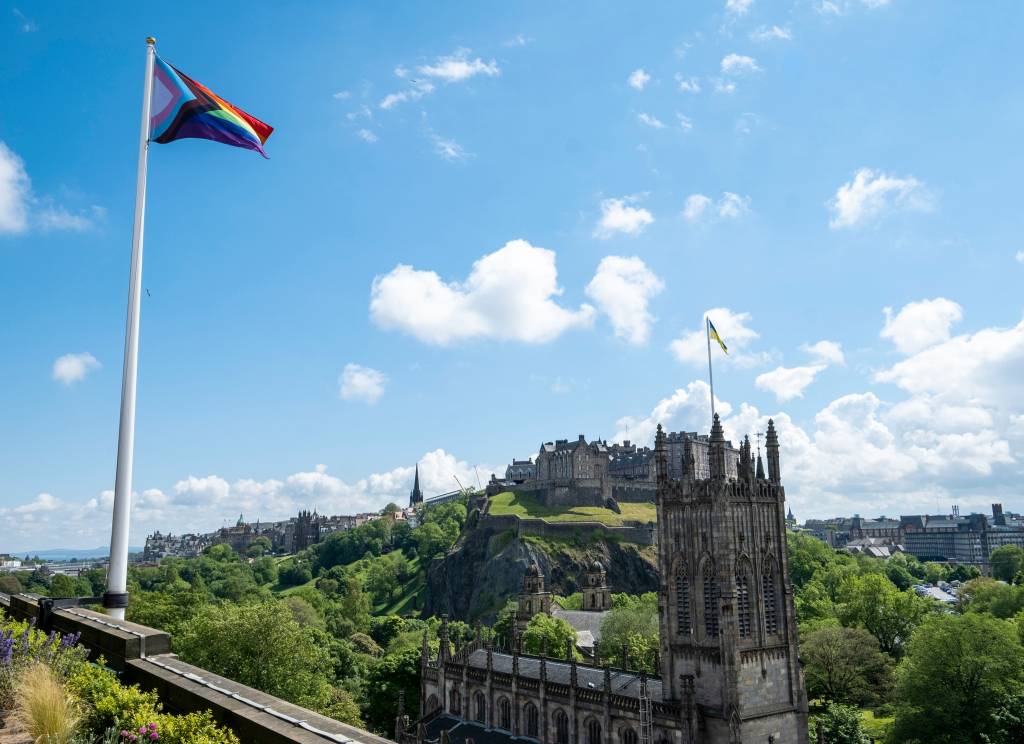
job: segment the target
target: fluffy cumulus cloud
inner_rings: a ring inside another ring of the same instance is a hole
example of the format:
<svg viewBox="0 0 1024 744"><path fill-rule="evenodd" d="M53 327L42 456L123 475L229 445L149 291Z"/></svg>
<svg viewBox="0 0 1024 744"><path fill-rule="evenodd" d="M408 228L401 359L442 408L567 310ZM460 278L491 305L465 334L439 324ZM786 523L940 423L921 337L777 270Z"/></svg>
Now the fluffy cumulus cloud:
<svg viewBox="0 0 1024 744"><path fill-rule="evenodd" d="M739 16L747 14L754 3L754 0L726 0L725 7L727 12L734 15Z"/></svg>
<svg viewBox="0 0 1024 744"><path fill-rule="evenodd" d="M371 288L370 316L379 327L407 333L426 343L444 345L476 338L489 338L534 343L549 342L569 329L590 326L595 314L593 307L585 304L576 309L566 308L554 300L563 292L558 285L555 252L532 245L524 240L513 240L500 249L477 260L465 281L446 282L436 273L401 264L385 275L376 277Z"/></svg>
<svg viewBox="0 0 1024 744"><path fill-rule="evenodd" d="M1018 251L1015 256L1016 262L1024 264L1024 250L1020 251Z"/></svg>
<svg viewBox="0 0 1024 744"><path fill-rule="evenodd" d="M759 72L761 69L756 60L752 57L733 53L725 55L721 61L720 67L722 74L730 76L739 76Z"/></svg>
<svg viewBox="0 0 1024 744"><path fill-rule="evenodd" d="M836 364L840 365L845 364L845 356L842 349L842 345L838 342L827 340L822 340L812 344L805 344L800 348L811 355L814 361L825 364Z"/></svg>
<svg viewBox="0 0 1024 744"><path fill-rule="evenodd" d="M93 355L87 352L71 353L58 357L55 361L52 368L52 378L68 386L85 378L90 371L101 368L101 364Z"/></svg>
<svg viewBox="0 0 1024 744"><path fill-rule="evenodd" d="M833 215L829 225L833 229L853 229L873 224L887 214L896 211L929 211L933 208L932 199L922 183L912 176L900 177L890 175L867 168L860 168L854 175L851 181L841 185L832 199L826 203Z"/></svg>
<svg viewBox="0 0 1024 744"><path fill-rule="evenodd" d="M652 77L642 68L638 68L631 73L628 78L628 84L633 88L637 90L643 90Z"/></svg>
<svg viewBox="0 0 1024 744"><path fill-rule="evenodd" d="M340 397L345 400L358 401L373 405L383 396L388 378L385 374L375 369L354 363L347 363L338 379Z"/></svg>
<svg viewBox="0 0 1024 744"><path fill-rule="evenodd" d="M608 256L601 260L596 273L586 289L586 293L609 318L613 326L616 336L634 345L641 345L647 342L654 319L648 308L650 299L664 289L664 283L637 257Z"/></svg>
<svg viewBox="0 0 1024 744"><path fill-rule="evenodd" d="M634 196L604 199L601 203L601 217L594 231L594 236L603 239L611 238L616 234L637 235L654 222L654 216L646 209L633 205L639 198Z"/></svg>
<svg viewBox="0 0 1024 744"><path fill-rule="evenodd" d="M751 40L762 42L773 41L788 41L792 40L792 33L789 27L782 27L774 25L770 27L762 26L750 32Z"/></svg>
<svg viewBox="0 0 1024 744"><path fill-rule="evenodd" d="M495 60L486 62L479 57L470 59L471 50L466 48L459 48L454 54L437 58L433 63L419 66L418 71L421 75L450 83L464 81L478 75L492 77L500 74L500 70Z"/></svg>
<svg viewBox="0 0 1024 744"><path fill-rule="evenodd" d="M772 392L779 402L786 402L795 398L803 397L803 392L827 366L823 364L805 365L807 366L787 367L779 366L774 370L758 375L755 379L755 386L760 389Z"/></svg>
<svg viewBox="0 0 1024 744"><path fill-rule="evenodd" d="M414 477L414 462L387 471L372 473L350 482L331 474L325 465L281 477L262 480L241 477L232 481L217 475L183 477L167 490L154 487L133 494L132 543L141 543L144 535L154 530L165 532L211 532L242 514L248 519L270 521L292 517L301 509L315 509L324 514L353 514L379 510L389 502L407 504ZM11 529L4 532L5 547L15 552L52 547L94 547L108 540L113 493L107 490L94 497L78 501L43 493L17 506L0 508L0 520ZM440 448L418 457L421 487L428 497L457 489L456 477L465 485L484 482L497 469L486 464L471 464ZM58 532L50 515L59 511L60 516Z"/></svg>
<svg viewBox="0 0 1024 744"><path fill-rule="evenodd" d="M616 423L615 441L628 439L639 444L652 444L658 423L670 431L708 431L711 416L710 389L707 383L701 380L696 380L681 388L677 389L668 397L658 401L649 414L642 416L622 416ZM716 411L721 416L729 416L732 412L732 406L716 397Z"/></svg>
<svg viewBox="0 0 1024 744"><path fill-rule="evenodd" d="M963 317L962 308L955 302L941 297L933 299L908 303L896 313L889 307L884 308L885 324L879 336L890 340L900 352L911 354L949 339L952 325L960 321Z"/></svg>
<svg viewBox="0 0 1024 744"><path fill-rule="evenodd" d="M699 79L695 77L687 77L677 73L675 77L680 91L686 93L701 93L701 88Z"/></svg>
<svg viewBox="0 0 1024 744"><path fill-rule="evenodd" d="M750 366L764 361L764 355L750 353L746 351L751 343L759 339L759 334L750 327L751 314L743 312L734 312L728 308L711 308L703 314L704 320L698 329L685 330L680 337L671 342L670 349L677 360L685 364L703 366L707 364L706 319L710 317L717 331L729 348L729 355L726 359L743 366Z"/></svg>
<svg viewBox="0 0 1024 744"><path fill-rule="evenodd" d="M47 198L40 198L33 194L31 183L22 159L4 143L0 140L0 235L22 233L33 227L46 231L66 231L81 232L90 229L106 215L103 207L95 206L75 213Z"/></svg>
<svg viewBox="0 0 1024 744"><path fill-rule="evenodd" d="M661 129L665 128L665 124L661 120L654 116L642 112L637 115L638 121L646 126L656 129Z"/></svg>
<svg viewBox="0 0 1024 744"><path fill-rule="evenodd" d="M709 218L725 220L738 218L749 212L750 198L731 192L724 192L717 201L703 194L692 194L684 201L683 216L688 222L695 223L700 222Z"/></svg>

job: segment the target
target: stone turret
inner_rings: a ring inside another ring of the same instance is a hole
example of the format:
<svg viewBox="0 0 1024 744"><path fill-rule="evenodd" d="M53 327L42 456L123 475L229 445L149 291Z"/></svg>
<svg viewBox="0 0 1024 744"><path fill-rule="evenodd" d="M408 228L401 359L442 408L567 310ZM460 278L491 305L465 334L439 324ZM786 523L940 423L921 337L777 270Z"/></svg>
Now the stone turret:
<svg viewBox="0 0 1024 744"><path fill-rule="evenodd" d="M712 479L724 479L726 476L725 453L725 443L723 430L719 416L716 412L713 419L713 423L709 440L709 474Z"/></svg>
<svg viewBox="0 0 1024 744"><path fill-rule="evenodd" d="M595 560L586 571L583 578L582 596L583 604L582 609L586 611L602 611L611 609L611 596L607 581L607 574L605 568L601 562Z"/></svg>
<svg viewBox="0 0 1024 744"><path fill-rule="evenodd" d="M773 484L781 484L780 461L780 449L778 437L775 428L773 420L769 419L766 437L766 451L768 463L768 478Z"/></svg>

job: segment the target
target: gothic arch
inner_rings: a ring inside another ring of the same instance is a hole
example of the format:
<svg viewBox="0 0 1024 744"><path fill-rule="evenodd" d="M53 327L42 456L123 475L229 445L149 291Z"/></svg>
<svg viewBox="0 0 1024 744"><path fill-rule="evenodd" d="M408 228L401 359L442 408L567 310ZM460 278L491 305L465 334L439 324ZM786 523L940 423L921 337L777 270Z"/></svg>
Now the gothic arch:
<svg viewBox="0 0 1024 744"><path fill-rule="evenodd" d="M552 715L552 721L554 729L554 738L555 744L569 744L569 721L568 716L562 708L556 708Z"/></svg>
<svg viewBox="0 0 1024 744"><path fill-rule="evenodd" d="M719 632L719 619L720 608L719 603L720 589L713 559L709 556L705 556L701 562L701 569L699 575L701 582L701 617L703 621L703 631L705 639L717 639Z"/></svg>
<svg viewBox="0 0 1024 744"><path fill-rule="evenodd" d="M733 708L729 720L729 731L730 733L729 744L742 744L741 722L737 711Z"/></svg>
<svg viewBox="0 0 1024 744"><path fill-rule="evenodd" d="M625 726L620 729L620 740L621 744L638 744L638 736L635 730L627 726Z"/></svg>
<svg viewBox="0 0 1024 744"><path fill-rule="evenodd" d="M737 625L739 637L744 640L750 640L754 635L753 599L754 595L754 573L752 564L747 554L741 554L737 560L734 580L735 584Z"/></svg>
<svg viewBox="0 0 1024 744"><path fill-rule="evenodd" d="M438 698L436 694L432 694L427 698L426 713L432 712L439 707L439 702Z"/></svg>
<svg viewBox="0 0 1024 744"><path fill-rule="evenodd" d="M534 738L539 738L539 714L537 706L532 702L527 702L524 707L525 735Z"/></svg>
<svg viewBox="0 0 1024 744"><path fill-rule="evenodd" d="M481 723L486 723L487 701L485 694L481 691L477 691L473 696L474 703L473 707L474 721Z"/></svg>
<svg viewBox="0 0 1024 744"><path fill-rule="evenodd" d="M591 717L584 723L585 739L584 744L602 744L602 728L601 723L597 718Z"/></svg>
<svg viewBox="0 0 1024 744"><path fill-rule="evenodd" d="M777 564L773 555L767 553L762 563L759 588L761 596L761 613L764 629L766 635L777 635L781 629L781 600L779 594L779 577Z"/></svg>
<svg viewBox="0 0 1024 744"><path fill-rule="evenodd" d="M677 557L672 570L672 582L670 586L673 598L672 604L676 631L679 636L690 636L693 631L691 600L691 582L685 559Z"/></svg>
<svg viewBox="0 0 1024 744"><path fill-rule="evenodd" d="M512 708L511 703L507 697L502 696L498 700L497 704L498 716L498 725L497 727L508 731L512 731Z"/></svg>

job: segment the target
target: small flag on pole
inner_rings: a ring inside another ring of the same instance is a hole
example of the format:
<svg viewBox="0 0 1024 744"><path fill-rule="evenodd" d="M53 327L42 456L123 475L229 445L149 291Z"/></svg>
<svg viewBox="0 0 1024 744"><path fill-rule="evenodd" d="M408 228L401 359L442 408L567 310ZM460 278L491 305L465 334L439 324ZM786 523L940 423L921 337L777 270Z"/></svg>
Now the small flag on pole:
<svg viewBox="0 0 1024 744"><path fill-rule="evenodd" d="M150 141L162 144L185 138L203 138L234 146L255 150L267 158L262 147L274 129L220 97L201 84L185 75L156 56L154 70L151 112Z"/></svg>
<svg viewBox="0 0 1024 744"><path fill-rule="evenodd" d="M709 317L707 320L709 336L718 343L724 353L728 355L728 350L726 346Z"/></svg>

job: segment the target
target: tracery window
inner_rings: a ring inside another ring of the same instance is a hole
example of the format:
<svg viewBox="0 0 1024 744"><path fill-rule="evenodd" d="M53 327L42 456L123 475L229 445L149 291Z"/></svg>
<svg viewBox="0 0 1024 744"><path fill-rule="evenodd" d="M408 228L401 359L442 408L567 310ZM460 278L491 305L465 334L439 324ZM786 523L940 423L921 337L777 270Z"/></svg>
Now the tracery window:
<svg viewBox="0 0 1024 744"><path fill-rule="evenodd" d="M739 635L742 638L750 638L752 630L750 594L750 585L749 574L742 566L736 577L737 612Z"/></svg>
<svg viewBox="0 0 1024 744"><path fill-rule="evenodd" d="M762 597L765 631L769 634L777 634L779 630L778 601L773 566L770 562L766 562L762 574Z"/></svg>
<svg viewBox="0 0 1024 744"><path fill-rule="evenodd" d="M498 701L499 717L499 727L503 729L511 731L511 703L507 698L503 697Z"/></svg>
<svg viewBox="0 0 1024 744"><path fill-rule="evenodd" d="M717 638L719 631L719 601L720 591L714 575L714 570L710 562L705 565L703 580L703 595L704 627L706 638Z"/></svg>
<svg viewBox="0 0 1024 744"><path fill-rule="evenodd" d="M555 727L555 744L569 744L569 724L567 715L562 709L557 709L554 714L553 718Z"/></svg>
<svg viewBox="0 0 1024 744"><path fill-rule="evenodd" d="M485 694L479 691L474 694L475 720L480 723L486 723L486 715L487 703Z"/></svg>
<svg viewBox="0 0 1024 744"><path fill-rule="evenodd" d="M676 598L676 610L677 630L680 635L690 635L692 632L690 609L689 582L684 569L681 568L677 574L675 581Z"/></svg>
<svg viewBox="0 0 1024 744"><path fill-rule="evenodd" d="M633 729L626 727L621 730L621 738L622 744L637 744L638 738L637 733Z"/></svg>
<svg viewBox="0 0 1024 744"><path fill-rule="evenodd" d="M602 732L601 723L596 719L590 719L587 725L587 735L586 744L601 744L602 740L601 736Z"/></svg>
<svg viewBox="0 0 1024 744"><path fill-rule="evenodd" d="M528 702L525 707L525 727L527 736L535 738L539 737L539 715L537 707L531 702Z"/></svg>

